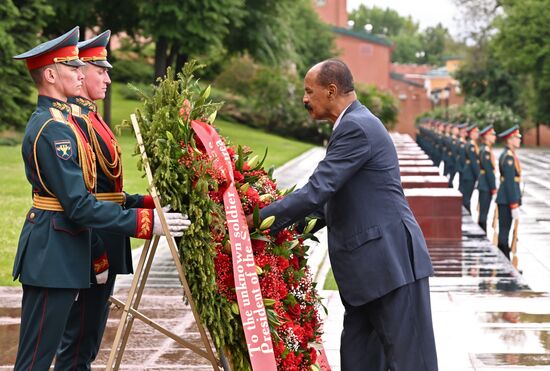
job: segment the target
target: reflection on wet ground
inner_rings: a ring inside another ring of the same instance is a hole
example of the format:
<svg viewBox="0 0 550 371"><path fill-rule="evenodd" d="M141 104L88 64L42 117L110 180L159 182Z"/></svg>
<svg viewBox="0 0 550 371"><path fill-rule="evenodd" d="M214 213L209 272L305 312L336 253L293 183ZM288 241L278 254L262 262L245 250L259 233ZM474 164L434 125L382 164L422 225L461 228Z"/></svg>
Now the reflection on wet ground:
<svg viewBox="0 0 550 371"><path fill-rule="evenodd" d="M550 354L539 354L517 353L490 353L488 354L476 354L476 360L482 363L483 366L515 365L516 366L550 366Z"/></svg>
<svg viewBox="0 0 550 371"><path fill-rule="evenodd" d="M493 245L469 215L463 212L462 225L463 237L461 241L428 241L436 276L430 279L433 316L440 370L447 371L550 369L550 246L549 242L550 223L550 152L534 151L522 151L520 157L526 181L520 231L519 260L523 275L519 274ZM199 344L199 336L188 307L183 304L181 288L167 249L160 248L140 309L144 314L195 344ZM122 370L212 370L205 361L139 321L135 321L127 349L124 356ZM21 294L20 288L0 288L0 370L12 370L18 338ZM337 291L326 291L321 293L326 300L330 315L326 320L324 342L333 370L339 370L339 342L343 313L343 309ZM112 311L99 355L93 369L100 370L104 368L116 331L121 312ZM120 277L116 296L122 300L126 298L129 277ZM302 157L299 164L308 170L314 167ZM281 180L292 178L280 175ZM301 175L308 172L300 168Z"/></svg>

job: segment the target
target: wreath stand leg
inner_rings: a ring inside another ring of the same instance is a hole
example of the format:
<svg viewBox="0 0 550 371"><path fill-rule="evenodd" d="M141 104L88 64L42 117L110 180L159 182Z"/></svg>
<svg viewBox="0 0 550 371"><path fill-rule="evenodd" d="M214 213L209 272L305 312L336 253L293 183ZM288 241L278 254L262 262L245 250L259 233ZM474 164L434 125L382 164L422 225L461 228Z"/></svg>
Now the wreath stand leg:
<svg viewBox="0 0 550 371"><path fill-rule="evenodd" d="M125 303L113 297L109 300L123 312L105 370L118 370L133 323L136 318L174 340L183 347L189 349L194 353L208 360L211 364L214 370L220 370L220 366L227 371L231 369L223 353L219 352L221 360L217 359L197 312L185 274L184 268L180 262L177 248L174 239L170 234L154 183L136 116L132 113L131 120L140 150L150 189L159 218L166 236L171 253L186 297L190 306L205 349L200 348L163 327L138 311L138 309L160 237L156 236L152 240L146 242L133 278L128 297Z"/></svg>

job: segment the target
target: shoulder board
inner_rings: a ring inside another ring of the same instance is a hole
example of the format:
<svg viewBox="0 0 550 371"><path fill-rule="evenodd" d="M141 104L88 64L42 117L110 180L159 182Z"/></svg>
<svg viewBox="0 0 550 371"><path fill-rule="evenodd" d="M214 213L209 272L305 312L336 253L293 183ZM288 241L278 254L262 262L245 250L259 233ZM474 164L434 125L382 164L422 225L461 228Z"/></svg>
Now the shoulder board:
<svg viewBox="0 0 550 371"><path fill-rule="evenodd" d="M82 117L82 112L81 107L75 104L70 104L71 112L72 115L75 116Z"/></svg>
<svg viewBox="0 0 550 371"><path fill-rule="evenodd" d="M60 110L52 107L50 107L49 110L51 115L54 120L63 123L68 124L68 121Z"/></svg>

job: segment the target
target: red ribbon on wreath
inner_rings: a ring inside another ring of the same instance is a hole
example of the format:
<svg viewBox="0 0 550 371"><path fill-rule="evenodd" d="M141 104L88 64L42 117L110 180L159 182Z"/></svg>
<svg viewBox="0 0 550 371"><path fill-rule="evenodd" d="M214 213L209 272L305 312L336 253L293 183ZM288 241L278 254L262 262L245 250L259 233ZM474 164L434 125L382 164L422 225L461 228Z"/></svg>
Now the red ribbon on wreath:
<svg viewBox="0 0 550 371"><path fill-rule="evenodd" d="M238 305L247 345L248 352L253 370L277 370L276 363L266 310L264 304L257 273L248 228L240 199L234 183L231 161L224 142L214 128L206 123L194 120L191 124L193 129L205 148L213 163L214 167L224 174L229 184L223 195L227 224L231 244L233 268Z"/></svg>

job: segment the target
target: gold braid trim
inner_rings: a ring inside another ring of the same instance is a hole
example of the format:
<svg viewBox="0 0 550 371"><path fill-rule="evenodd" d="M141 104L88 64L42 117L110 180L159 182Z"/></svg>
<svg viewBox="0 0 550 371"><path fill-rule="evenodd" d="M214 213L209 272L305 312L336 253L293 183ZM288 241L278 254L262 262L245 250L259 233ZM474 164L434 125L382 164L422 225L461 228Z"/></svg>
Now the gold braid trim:
<svg viewBox="0 0 550 371"><path fill-rule="evenodd" d="M111 144L114 150L114 158L110 162L103 152L100 144L98 138L99 133L97 133L93 126L93 123L87 115L81 115L80 117L87 123L87 129L93 150L97 157L97 161L105 175L112 181L116 181L122 175L121 156L121 149L119 143L115 140L111 138Z"/></svg>
<svg viewBox="0 0 550 371"><path fill-rule="evenodd" d="M72 131L76 139L78 151L79 163L83 173L83 178L86 188L91 192L95 189L97 176L95 160L95 156L90 145L81 138L79 131L71 121L66 119L61 112L52 108L50 110L54 119L57 121L67 124Z"/></svg>
<svg viewBox="0 0 550 371"><path fill-rule="evenodd" d="M55 197L54 193L49 190L46 186L41 176L40 169L38 162L37 155L37 143L39 139L40 136L45 128L47 124L53 121L53 119L48 119L42 126L38 132L33 144L33 155L35 164L35 168L40 182L44 190L50 195Z"/></svg>

